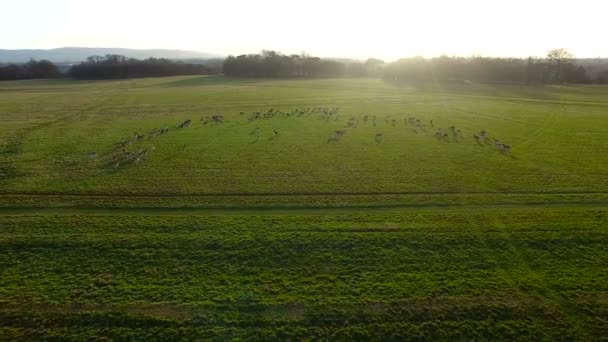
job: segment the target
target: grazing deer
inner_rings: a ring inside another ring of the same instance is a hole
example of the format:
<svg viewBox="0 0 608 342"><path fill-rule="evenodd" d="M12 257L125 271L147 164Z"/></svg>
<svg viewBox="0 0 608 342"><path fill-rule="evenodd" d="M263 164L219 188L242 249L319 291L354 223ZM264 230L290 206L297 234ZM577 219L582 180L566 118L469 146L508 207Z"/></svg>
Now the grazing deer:
<svg viewBox="0 0 608 342"><path fill-rule="evenodd" d="M476 142L480 144L482 142L489 144L489 137L487 136L487 132L484 130L483 130L478 133L479 134L474 135Z"/></svg>
<svg viewBox="0 0 608 342"><path fill-rule="evenodd" d="M375 140L378 144L379 143L383 141L383 134L381 133L377 133L375 136Z"/></svg>
<svg viewBox="0 0 608 342"><path fill-rule="evenodd" d="M176 124L176 128L184 128L190 126L191 122L191 120L189 119L186 120L180 123Z"/></svg>
<svg viewBox="0 0 608 342"><path fill-rule="evenodd" d="M503 153L508 153L510 151L511 147L510 145L502 144L504 143L495 142L495 145L498 150Z"/></svg>
<svg viewBox="0 0 608 342"><path fill-rule="evenodd" d="M337 143L346 132L347 131L339 130L338 131L334 131L334 133L329 137L328 142L328 143L333 142Z"/></svg>

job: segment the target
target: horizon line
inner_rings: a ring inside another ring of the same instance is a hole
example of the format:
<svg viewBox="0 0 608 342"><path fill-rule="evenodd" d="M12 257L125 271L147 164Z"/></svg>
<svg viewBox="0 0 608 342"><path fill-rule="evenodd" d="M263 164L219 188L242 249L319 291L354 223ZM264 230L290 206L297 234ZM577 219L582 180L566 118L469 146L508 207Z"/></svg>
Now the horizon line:
<svg viewBox="0 0 608 342"><path fill-rule="evenodd" d="M398 57L385 57L371 56L365 57L344 55L346 56L337 56L309 53L302 50L298 53L285 53L278 49L271 49L263 48L256 52L234 53L225 53L211 52L195 49L173 48L133 48L125 47L81 46L61 46L50 48L4 48L0 47L0 50L9 51L29 50L36 51L48 51L62 49L117 49L143 51L155 50L164 51L176 51L197 53L210 55L216 58L225 58L229 56L236 56L252 54L258 54L264 51L274 51L286 55L299 55L306 54L312 56L333 59L344 59L365 60L370 58L374 58L391 61L396 61L400 59L421 57L425 59L431 59L446 56L452 58L469 58L473 57L494 58L511 58L515 59L538 58L543 58L546 56L530 55L485 55L476 51L468 55L460 54L436 54L432 55L416 54L403 55ZM574 56L574 59L607 59L608 56Z"/></svg>

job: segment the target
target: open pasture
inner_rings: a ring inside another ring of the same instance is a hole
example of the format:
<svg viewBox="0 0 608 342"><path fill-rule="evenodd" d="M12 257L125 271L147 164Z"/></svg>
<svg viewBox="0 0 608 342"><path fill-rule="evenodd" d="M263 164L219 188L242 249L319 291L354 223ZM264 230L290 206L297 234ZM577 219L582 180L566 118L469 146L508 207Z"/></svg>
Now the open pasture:
<svg viewBox="0 0 608 342"><path fill-rule="evenodd" d="M244 80L219 77L176 77L111 81L18 81L0 85L0 340L63 339L258 339L398 340L411 339L452 340L592 340L607 336L608 232L608 88L589 86L453 85L397 86L369 79L293 80Z"/></svg>
<svg viewBox="0 0 608 342"><path fill-rule="evenodd" d="M237 81L213 77L90 82L19 82L0 88L1 139L2 189L3 193L193 195L222 194L447 193L591 193L608 189L608 158L600 157L608 147L606 114L608 93L604 88L587 87L590 93L576 97L579 88L557 87L528 88L517 86L485 86L476 93L468 88L438 88L421 89L392 87L376 80ZM508 154L496 147L494 139L511 147ZM487 131L487 140L479 143L473 137L483 131ZM223 123L208 121L221 114ZM175 126L191 119L188 128ZM321 109L336 110L333 114L324 114ZM459 131L456 140L449 127ZM437 139L438 129L446 138Z"/></svg>
<svg viewBox="0 0 608 342"><path fill-rule="evenodd" d="M348 339L429 339L590 340L606 336L608 273L607 208L590 206L583 208L471 208L363 210L278 210L270 212L142 211L84 210L3 212L2 225L0 332L5 339L35 339L54 337L79 340L94 337L152 339Z"/></svg>

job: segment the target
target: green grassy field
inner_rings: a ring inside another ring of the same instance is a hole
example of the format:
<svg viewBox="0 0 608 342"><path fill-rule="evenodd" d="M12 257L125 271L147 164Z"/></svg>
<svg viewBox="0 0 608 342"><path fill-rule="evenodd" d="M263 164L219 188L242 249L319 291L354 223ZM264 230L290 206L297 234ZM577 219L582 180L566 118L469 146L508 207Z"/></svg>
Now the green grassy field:
<svg viewBox="0 0 608 342"><path fill-rule="evenodd" d="M418 87L395 86L373 79L301 80L244 80L215 77L178 77L113 81L24 81L0 83L0 340L108 338L112 339L401 340L408 339L457 340L598 340L608 335L608 88L591 86L433 85ZM494 138L511 146L509 153L497 150ZM487 141L476 142L472 135L488 131ZM224 116L221 124L208 119L216 114ZM175 127L189 118L190 127ZM448 139L434 135L441 128ZM453 137L449 126L461 131Z"/></svg>

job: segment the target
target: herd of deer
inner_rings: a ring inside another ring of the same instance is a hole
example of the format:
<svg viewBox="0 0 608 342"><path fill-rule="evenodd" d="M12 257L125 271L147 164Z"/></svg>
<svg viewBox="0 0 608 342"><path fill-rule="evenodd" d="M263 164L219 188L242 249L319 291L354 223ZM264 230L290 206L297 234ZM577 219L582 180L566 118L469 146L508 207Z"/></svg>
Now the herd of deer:
<svg viewBox="0 0 608 342"><path fill-rule="evenodd" d="M307 116L313 114L320 114L320 117L323 119L329 120L332 116L338 113L338 108L320 107L306 107L304 108L297 108L290 111L284 111L277 109L271 108L265 111L255 111L250 114L247 119L249 123L253 122L257 120L265 120L275 118L279 118L300 117ZM245 112L240 112L240 115L245 115Z"/></svg>
<svg viewBox="0 0 608 342"><path fill-rule="evenodd" d="M150 152L155 150L155 146L151 145L145 148L140 146L134 151L129 150L129 145L147 138L152 139L170 132L167 125L159 128L154 128L146 134L134 133L131 137L121 140L117 145L117 149L122 149L122 153L116 151L110 160L111 166L115 169L130 163L138 164L146 158ZM338 108L320 107L308 107L304 108L297 108L290 111L283 111L272 108L265 111L255 111L250 113L247 119L248 124L258 120L266 120L274 118L302 117L314 114L319 114L319 118L326 121L337 121L339 117ZM348 129L356 128L361 121L365 124L371 121L373 126L377 127L377 119L376 115L353 116L347 120L344 129L334 130L327 139L327 143L339 143L346 134ZM501 142L495 138L490 138L486 130L482 130L472 136L479 145L493 145L500 152L506 154L510 153L511 146ZM445 132L441 127L436 129L434 136L437 140L448 142L459 142L465 140L462 131L451 125ZM426 132L427 127L436 127L432 119L427 124L421 120L414 117L403 118L403 123L415 133ZM216 115L200 117L201 125L214 124L224 124L224 117L221 113ZM400 121L387 114L384 118L385 124L389 124L395 128ZM176 124L175 129L183 129L193 125L190 118ZM261 128L257 127L248 134L255 137L255 142L259 141L261 134ZM374 141L381 144L384 140L384 133L375 133ZM87 153L90 159L95 159L98 155L97 151L92 151ZM280 133L274 129L269 140L276 138ZM239 114L246 115L245 111Z"/></svg>
<svg viewBox="0 0 608 342"><path fill-rule="evenodd" d="M442 128L437 128L433 136L438 140L446 142L454 142L458 143L464 140L463 132L455 126L450 126L446 131ZM511 151L511 146L503 143L493 137L492 141L484 129L477 134L472 135L477 143L481 145L482 143L489 144L493 141L494 147L502 153L507 154ZM327 141L329 143L338 143L346 133L346 129L355 128L359 125L360 116L352 116L346 123L344 129L340 130L336 130L331 133ZM414 117L403 118L404 124L409 127L415 133L426 132L427 127L435 128L434 120L429 120L427 124L423 121ZM371 121L375 128L377 124L376 115L362 115L362 122L365 123ZM400 120L393 118L389 115L385 115L384 120L385 124L389 124L394 127L398 125ZM377 133L374 137L375 143L380 143L384 141L384 133Z"/></svg>

